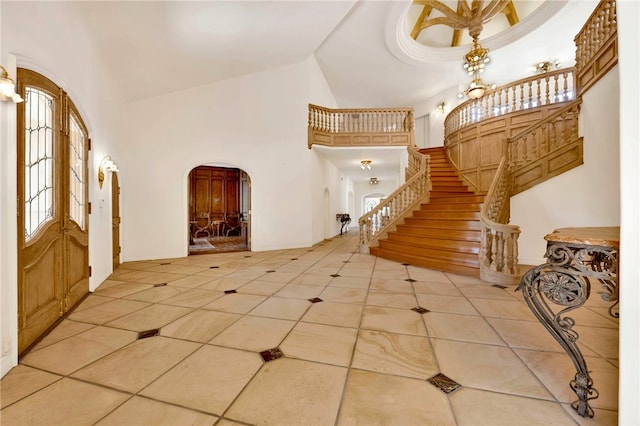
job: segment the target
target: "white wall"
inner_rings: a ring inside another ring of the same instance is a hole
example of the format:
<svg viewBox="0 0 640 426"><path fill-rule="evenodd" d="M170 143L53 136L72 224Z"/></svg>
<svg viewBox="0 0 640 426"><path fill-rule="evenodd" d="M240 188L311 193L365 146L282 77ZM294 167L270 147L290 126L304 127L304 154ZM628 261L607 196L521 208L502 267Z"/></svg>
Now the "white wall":
<svg viewBox="0 0 640 426"><path fill-rule="evenodd" d="M126 118L127 149L119 162L122 177L127 183L122 190L123 242L123 260L132 260L185 256L188 250L187 241L187 177L191 169L201 163L235 167L245 170L252 179L251 249L256 251L309 246L316 243L323 227L322 218L317 215L318 206L323 205L322 192L326 184L323 177L331 170L319 164L315 152L307 148L307 120L309 93L313 91L314 99L331 100L329 96L317 95L326 91L313 59L304 62L128 104ZM339 195L331 187L332 198Z"/></svg>
<svg viewBox="0 0 640 426"><path fill-rule="evenodd" d="M419 117L423 128L419 131L416 131L416 145L426 148L443 146L444 140L444 122L446 117L460 102L457 96L459 92L458 87L454 86L439 93L414 106L415 117ZM443 101L445 105L444 113L438 110L437 107ZM417 141L419 133L422 133L420 142Z"/></svg>
<svg viewBox="0 0 640 426"><path fill-rule="evenodd" d="M579 120L584 150L584 164L511 198L511 223L521 226L521 234L519 240L519 260L521 264L536 265L544 262L546 243L543 236L558 228L588 226L616 226L620 225L619 164L619 86L618 68L617 66L584 94Z"/></svg>
<svg viewBox="0 0 640 426"><path fill-rule="evenodd" d="M617 6L620 84L622 88L620 95L620 143L621 183L621 241L620 284L620 361L619 386L620 392L618 421L620 425L640 425L640 410L638 406L640 399L640 308L640 268L638 260L640 256L640 118L640 85L638 81L639 55L637 42L640 38L640 4L636 1L617 1Z"/></svg>
<svg viewBox="0 0 640 426"><path fill-rule="evenodd" d="M363 201L366 196L379 193L384 195L384 198L395 191L401 183L397 180L382 180L378 184L372 185L367 182L356 182L354 185L354 196L356 212L355 220L363 215Z"/></svg>
<svg viewBox="0 0 640 426"><path fill-rule="evenodd" d="M120 102L116 90L109 77L102 72L104 68L83 28L67 3L51 2L0 2L0 63L8 66L11 73L15 72L15 65L36 71L46 76L62 87L70 96L88 127L93 147L89 160L89 198L93 206L93 212L89 218L90 239L89 244L89 260L94 272L90 280L90 288L94 290L111 272L111 206L109 198L101 208L99 201L106 188L99 190L96 177L98 164L106 153L118 156L116 147L119 140L119 110ZM2 231L0 250L0 276L1 292L0 313L2 352L2 375L17 363L17 325L16 216L16 141L15 106L3 103L0 109L2 128L0 135L0 176L3 201L0 210L0 227Z"/></svg>

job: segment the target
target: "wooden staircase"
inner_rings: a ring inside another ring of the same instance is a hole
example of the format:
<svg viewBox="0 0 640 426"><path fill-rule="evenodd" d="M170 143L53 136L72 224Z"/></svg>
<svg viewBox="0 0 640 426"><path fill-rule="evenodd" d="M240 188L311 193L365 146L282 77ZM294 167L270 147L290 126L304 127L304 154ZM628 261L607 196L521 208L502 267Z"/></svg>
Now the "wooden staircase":
<svg viewBox="0 0 640 426"><path fill-rule="evenodd" d="M385 239L379 239L379 247L370 247L370 253L375 256L438 270L479 277L479 263L478 254L481 242L480 212L484 197L468 190L448 161L443 147L420 149L421 153L430 155L432 189L430 194L430 203L424 204L393 231L390 231Z"/></svg>

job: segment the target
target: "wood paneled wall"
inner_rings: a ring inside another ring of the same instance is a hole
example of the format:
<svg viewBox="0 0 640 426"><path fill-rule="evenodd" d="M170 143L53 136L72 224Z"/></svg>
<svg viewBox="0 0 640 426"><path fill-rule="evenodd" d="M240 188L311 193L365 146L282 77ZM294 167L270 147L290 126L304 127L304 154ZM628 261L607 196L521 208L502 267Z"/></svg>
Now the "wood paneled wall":
<svg viewBox="0 0 640 426"><path fill-rule="evenodd" d="M239 169L205 166L199 166L190 172L190 188L189 207L190 217L193 221L197 214L211 212L211 218L215 220L223 220L225 213L236 213L241 212L240 199L241 201L241 175L247 175Z"/></svg>

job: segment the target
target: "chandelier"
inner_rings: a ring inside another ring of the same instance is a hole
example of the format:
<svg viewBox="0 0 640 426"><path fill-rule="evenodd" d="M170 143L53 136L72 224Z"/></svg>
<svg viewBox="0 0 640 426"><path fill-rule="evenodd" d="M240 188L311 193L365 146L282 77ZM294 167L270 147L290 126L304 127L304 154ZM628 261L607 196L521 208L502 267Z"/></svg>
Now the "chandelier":
<svg viewBox="0 0 640 426"><path fill-rule="evenodd" d="M468 88L458 95L460 99L465 96L465 95L471 99L477 99L481 97L489 91L495 89L496 85L494 84L484 83L480 77L480 74L484 72L485 65L490 61L488 54L489 51L481 46L478 40L478 35L473 38L473 47L464 57L465 63L464 61L463 67L467 72L469 76L474 76Z"/></svg>

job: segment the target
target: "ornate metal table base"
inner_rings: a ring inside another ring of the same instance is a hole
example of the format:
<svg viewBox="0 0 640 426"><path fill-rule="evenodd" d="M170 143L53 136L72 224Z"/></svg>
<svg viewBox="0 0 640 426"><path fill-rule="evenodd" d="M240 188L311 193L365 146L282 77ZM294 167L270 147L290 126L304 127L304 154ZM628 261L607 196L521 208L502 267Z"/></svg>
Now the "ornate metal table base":
<svg viewBox="0 0 640 426"><path fill-rule="evenodd" d="M582 306L590 296L591 288L591 280L598 280L604 290L602 297L605 301L615 302L609 309L610 314L617 317L618 313L613 311L618 302L618 284L617 280L619 228L566 228L557 230L545 237L548 242L546 254L547 262L530 270L523 276L518 289L523 291L524 299L533 313L569 355L577 371L574 380L570 381L570 386L578 396L578 400L572 403L572 407L583 417L593 417L594 413L588 401L596 398L600 395L593 385L585 360L577 344L579 336L574 329L575 321L567 313Z"/></svg>

